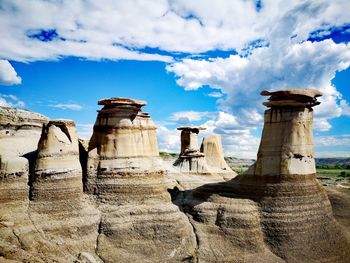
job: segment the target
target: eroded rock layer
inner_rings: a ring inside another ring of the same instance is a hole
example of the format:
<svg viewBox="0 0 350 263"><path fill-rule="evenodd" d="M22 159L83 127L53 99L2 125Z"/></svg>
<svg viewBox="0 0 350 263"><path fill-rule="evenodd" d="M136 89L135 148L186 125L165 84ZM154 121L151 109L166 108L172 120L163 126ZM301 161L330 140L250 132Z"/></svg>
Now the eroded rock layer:
<svg viewBox="0 0 350 263"><path fill-rule="evenodd" d="M42 125L48 121L46 117L40 114L28 111L15 109L12 108L0 107L0 203L15 201L23 202L27 204L29 194L28 179L30 165L29 161L34 161L35 153L41 133Z"/></svg>
<svg viewBox="0 0 350 263"><path fill-rule="evenodd" d="M195 238L190 225L185 215L172 203L164 181L164 173L158 151L156 136L156 127L148 114L140 111L145 102L128 99L114 98L99 101L99 105L105 105L99 112L94 128L94 132L89 145L87 172L87 191L95 196L99 208L102 212L102 220L100 225L97 251L100 257L106 262L128 262L132 261L141 262L177 262L191 259L195 250Z"/></svg>
<svg viewBox="0 0 350 263"><path fill-rule="evenodd" d="M205 242L200 243L198 248L199 258L207 262L284 262L348 262L350 243L340 230L338 225L333 216L329 200L325 192L316 179L312 137L312 106L319 104L315 98L320 95L317 91L292 91L265 92L262 94L272 96L265 105L272 108L265 111L264 129L256 163L244 174L224 183L206 185L189 192L182 203L183 209L191 214L196 231L199 240L211 240L210 246ZM228 246L232 249L221 249Z"/></svg>

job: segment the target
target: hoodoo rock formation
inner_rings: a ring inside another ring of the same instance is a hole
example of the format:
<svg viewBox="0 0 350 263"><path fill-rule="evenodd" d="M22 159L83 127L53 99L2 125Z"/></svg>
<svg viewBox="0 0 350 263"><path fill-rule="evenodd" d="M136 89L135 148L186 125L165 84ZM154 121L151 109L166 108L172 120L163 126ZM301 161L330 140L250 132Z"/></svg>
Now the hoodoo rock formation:
<svg viewBox="0 0 350 263"><path fill-rule="evenodd" d="M322 94L315 90L285 90L287 91L263 92L262 95L270 96L269 101L263 104L271 109L265 110L264 127L261 142L256 163L244 174L224 183L205 185L192 191L183 202L184 210L191 213L199 242L198 254L199 259L208 262L329 262L348 262L350 254L349 242L340 230L332 214L330 203L325 192L316 179L312 137L312 107L320 103L315 99Z"/></svg>
<svg viewBox="0 0 350 263"><path fill-rule="evenodd" d="M89 148L87 170L87 191L95 196L99 208L102 212L102 220L100 224L97 252L102 259L107 262L178 262L192 258L195 250L195 237L187 218L171 201L164 179L164 172L158 151L156 135L156 127L148 114L141 111L146 102L121 98L99 100L99 104L104 106L99 112L94 128L94 132L90 141Z"/></svg>
<svg viewBox="0 0 350 263"><path fill-rule="evenodd" d="M28 160L33 161L38 142L40 137L43 124L48 122L48 118L40 114L27 111L14 109L5 107L0 107L0 202L2 203L10 201L23 201L26 205L27 203L29 192L28 182L29 170L30 165Z"/></svg>
<svg viewBox="0 0 350 263"><path fill-rule="evenodd" d="M220 135L210 135L204 138L199 152L197 142L198 127L182 127L181 152L175 166L168 167L162 163L158 151L155 125L148 114L140 110L146 102L122 98L103 99L98 102L104 107L99 110L92 137L87 148L85 141L78 140L74 122L67 120L50 120L36 113L0 107L0 262L62 262L87 263L118 262L177 262L292 263L301 262L348 263L350 256L350 240L338 225L332 214L332 208L326 193L316 178L312 133L313 106L320 104L316 98L322 94L314 90L285 90L261 93L270 98L263 104L269 108L265 112L263 133L256 162L245 173L235 177L224 160ZM348 213L342 213L342 204L335 211L345 227ZM333 192L331 196L334 204L346 201L341 194Z"/></svg>
<svg viewBox="0 0 350 263"><path fill-rule="evenodd" d="M199 150L197 138L200 130L205 130L205 128L193 126L195 127L179 127L178 130L181 130L181 151L177 160L174 162L173 167L167 167L167 177L171 180L177 182L173 184L169 183L169 188L173 188L175 187L180 189L187 190L195 188L208 183L222 182L223 181L228 180L236 176L236 173L232 171L223 158L223 153L220 136L215 134L206 136L203 140L201 147L201 150Z"/></svg>
<svg viewBox="0 0 350 263"><path fill-rule="evenodd" d="M173 165L179 168L180 172L184 173L195 174L208 174L209 172L208 168L206 163L204 154L199 151L198 146L198 142L197 138L200 130L205 130L205 128L199 127L179 127L178 130L181 130L181 151L178 160Z"/></svg>
<svg viewBox="0 0 350 263"><path fill-rule="evenodd" d="M35 167L34 175L31 181L31 200L36 201L63 201L74 205L82 193L82 169L79 160L79 156L78 139L76 134L74 122L69 120L50 120L48 124L44 126L38 146L38 152ZM50 209L53 207L45 207L44 210Z"/></svg>

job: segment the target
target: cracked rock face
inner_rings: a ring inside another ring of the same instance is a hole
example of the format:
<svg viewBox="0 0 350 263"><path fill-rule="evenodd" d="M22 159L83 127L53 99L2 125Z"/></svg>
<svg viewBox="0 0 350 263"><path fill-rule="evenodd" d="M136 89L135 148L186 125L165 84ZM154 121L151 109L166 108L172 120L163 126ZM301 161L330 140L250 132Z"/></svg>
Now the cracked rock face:
<svg viewBox="0 0 350 263"><path fill-rule="evenodd" d="M145 102L135 100L118 98L99 100L99 104L105 106L99 111L94 128L94 132L90 141L87 166L87 192L94 196L102 215L99 231L97 252L102 259L107 262L132 262L177 262L191 259L195 250L195 238L186 216L172 203L164 181L164 173L158 151L156 136L156 127L148 114L140 111Z"/></svg>
<svg viewBox="0 0 350 263"><path fill-rule="evenodd" d="M340 229L333 216L329 200L324 190L316 179L312 137L312 107L320 103L315 98L320 95L317 91L289 90L288 91L264 92L263 95L271 96L268 102L263 104L271 108L265 111L264 128L256 163L245 173L227 182L204 185L186 194L182 203L183 209L192 215L193 223L198 239L202 241L199 245L198 250L199 259L208 262L228 261L233 262L347 262L350 257L349 242Z"/></svg>

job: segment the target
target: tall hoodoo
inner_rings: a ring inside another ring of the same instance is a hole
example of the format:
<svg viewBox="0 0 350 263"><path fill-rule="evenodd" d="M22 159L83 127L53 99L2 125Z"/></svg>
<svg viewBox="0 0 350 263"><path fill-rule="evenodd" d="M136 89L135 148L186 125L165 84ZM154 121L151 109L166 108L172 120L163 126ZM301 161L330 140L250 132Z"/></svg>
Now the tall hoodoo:
<svg viewBox="0 0 350 263"><path fill-rule="evenodd" d="M43 124L48 123L48 118L40 114L33 112L11 108L4 107L0 107L0 202L2 203L16 201L23 202L26 206L28 203L29 190L28 183L29 169L30 165L29 160L34 163L34 156L40 136Z"/></svg>
<svg viewBox="0 0 350 263"><path fill-rule="evenodd" d="M195 238L192 233L192 229L186 217L171 201L170 195L167 191L164 179L164 172L158 150L155 125L148 114L143 112L141 108L147 102L123 98L100 99L99 104L104 106L98 114L93 133L89 146L87 169L87 180L86 190L96 198L98 207L102 212L102 220L100 224L100 231L97 250L100 257L107 262L112 262L116 259L121 262L135 261L140 262L178 262L190 257L195 247Z"/></svg>
<svg viewBox="0 0 350 263"><path fill-rule="evenodd" d="M316 173L313 149L312 129L313 113L312 107L319 104L316 98L322 95L319 91L315 90L285 90L272 92L264 91L260 95L270 96L268 102L262 103L271 109L265 110L264 123L264 128L258 154L258 158L254 168L254 174L261 175L307 175Z"/></svg>
<svg viewBox="0 0 350 263"><path fill-rule="evenodd" d="M199 247L199 254L213 262L219 259L230 259L230 262L242 262L233 255L244 254L247 262L348 262L349 256L349 242L343 234L333 216L331 206L326 193L317 180L313 150L312 131L313 111L312 107L319 104L316 98L322 95L318 90L283 90L272 92L263 91L262 95L271 97L263 104L270 108L265 111L264 127L256 163L249 168L247 172L227 182L217 184L207 185L194 190L184 203L189 204L189 211L194 217L195 221L194 225L201 239L216 240L209 249L203 245ZM256 236L248 234L244 240L240 234L243 228L246 233L253 231ZM223 250L224 246L231 246L230 254ZM221 239L220 232L225 228L225 239Z"/></svg>
<svg viewBox="0 0 350 263"><path fill-rule="evenodd" d="M89 148L87 170L88 175L86 187L89 193L93 193L101 197L111 191L117 191L112 186L119 183L117 179L138 174L143 175L151 174L161 177L163 172L159 156L156 133L156 127L149 115L141 110L142 106L146 105L147 102L125 98L112 98L110 99L102 99L97 103L104 106L98 113L97 119L94 128L94 132L90 141Z"/></svg>

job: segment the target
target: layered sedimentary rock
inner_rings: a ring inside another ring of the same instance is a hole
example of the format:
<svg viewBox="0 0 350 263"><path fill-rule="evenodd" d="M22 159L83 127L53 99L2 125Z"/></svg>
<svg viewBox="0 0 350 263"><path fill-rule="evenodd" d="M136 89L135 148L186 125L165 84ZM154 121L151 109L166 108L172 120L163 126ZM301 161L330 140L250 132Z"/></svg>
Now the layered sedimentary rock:
<svg viewBox="0 0 350 263"><path fill-rule="evenodd" d="M208 262L317 262L347 262L349 258L349 242L340 230L338 225L333 217L330 203L325 192L316 179L312 137L312 107L318 104L316 98L321 95L317 90L286 90L288 91L264 92L263 95L271 96L264 105L270 107L265 113L263 134L256 163L245 173L227 182L202 186L187 194L182 202L184 210L191 214L193 223L199 242L198 253L199 259Z"/></svg>
<svg viewBox="0 0 350 263"><path fill-rule="evenodd" d="M80 202L76 200L80 197L83 192L82 181L82 170L79 158L79 150L78 139L76 134L74 121L69 120L50 120L47 125L44 125L41 137L39 141L34 175L31 181L31 191L30 200L45 203L48 201L57 202L62 201L74 205ZM53 209L52 205L44 210Z"/></svg>
<svg viewBox="0 0 350 263"><path fill-rule="evenodd" d="M38 145L36 161L30 180L26 179L25 184L30 184L30 197L27 192L25 201L26 207L22 210L7 210L0 220L1 225L0 230L1 237L0 242L0 254L5 255L7 259L16 262L75 262L82 254L97 259L99 258L94 254L100 218L99 211L94 208L88 198L83 196L82 185L82 169L79 161L78 140L75 131L75 126L72 121L64 120L53 120L43 125L41 136ZM19 205L11 205L16 209Z"/></svg>
<svg viewBox="0 0 350 263"><path fill-rule="evenodd" d="M87 168L87 192L94 195L99 208L103 213L99 231L97 252L101 258L107 262L177 262L192 258L195 250L195 238L190 225L185 215L180 212L178 208L172 204L164 180L164 173L158 151L156 135L156 127L148 114L141 111L141 107L146 103L142 101L120 98L99 100L99 104L105 106L99 111L94 128L94 132L90 141Z"/></svg>
<svg viewBox="0 0 350 263"><path fill-rule="evenodd" d="M28 182L29 166L30 168L28 158L32 161L34 152L36 151L37 146L41 133L42 125L48 121L46 117L40 114L28 111L14 109L12 108L0 107L0 202L17 201L27 202L29 192Z"/></svg>

